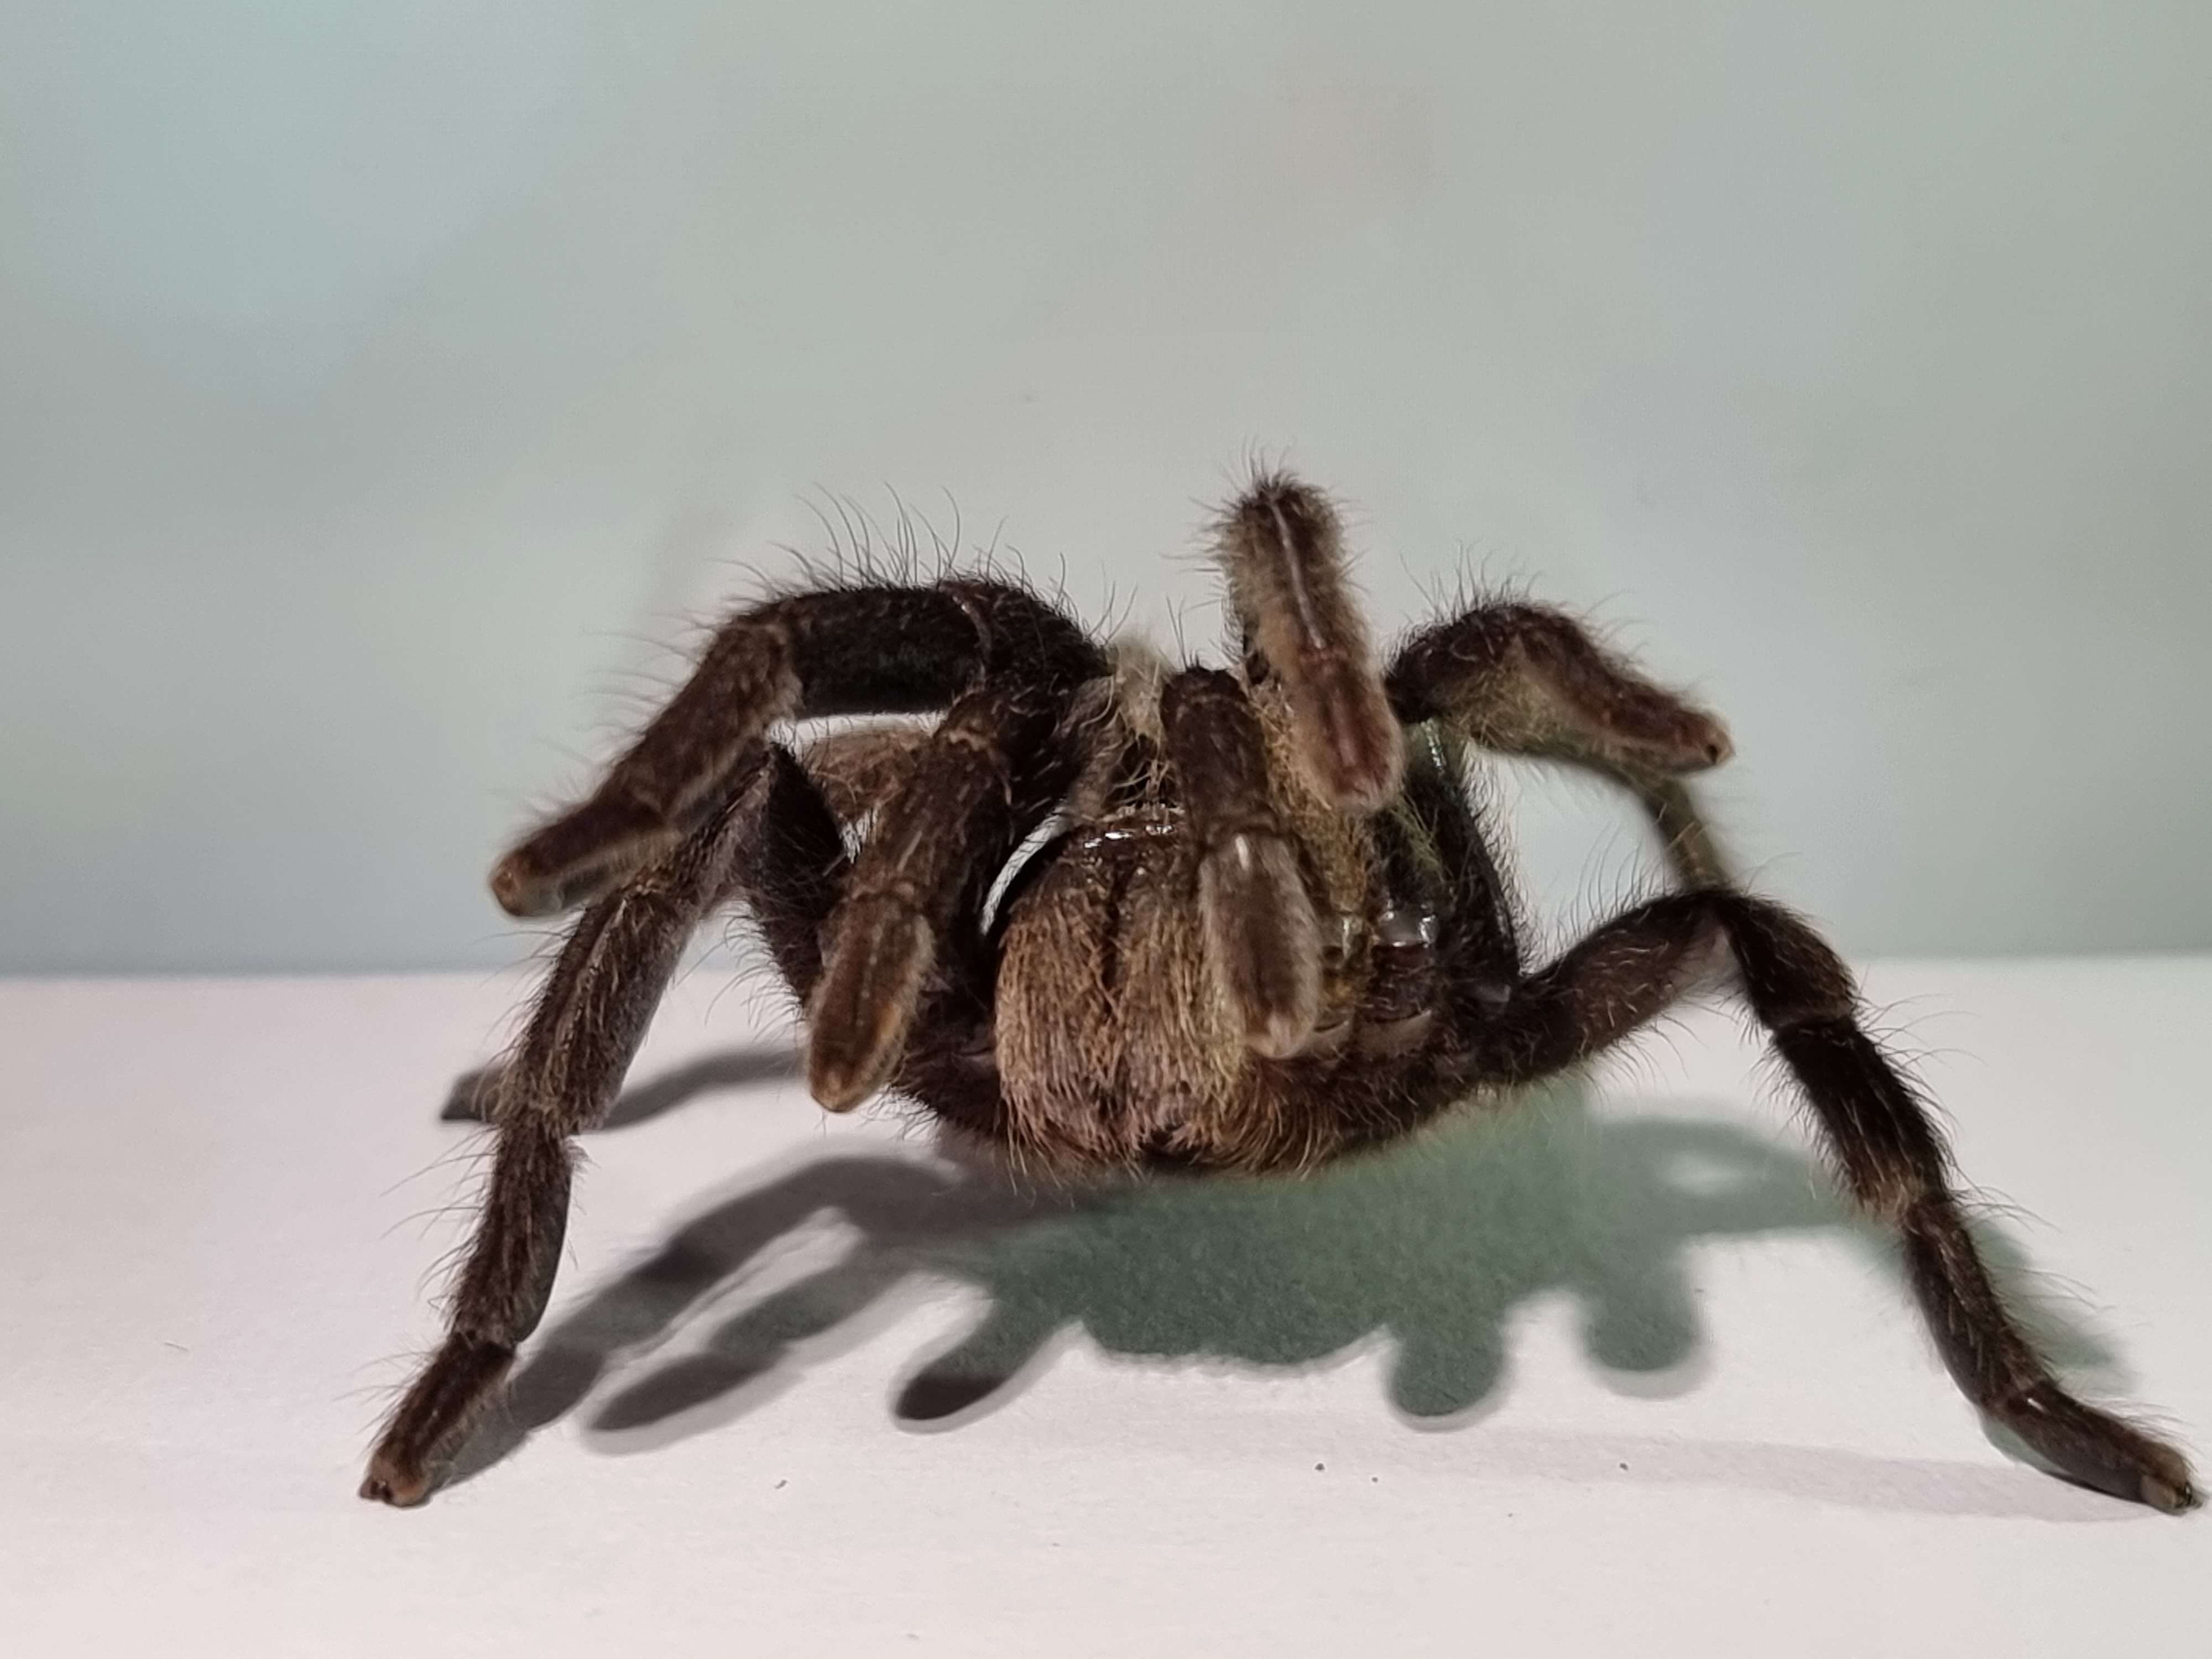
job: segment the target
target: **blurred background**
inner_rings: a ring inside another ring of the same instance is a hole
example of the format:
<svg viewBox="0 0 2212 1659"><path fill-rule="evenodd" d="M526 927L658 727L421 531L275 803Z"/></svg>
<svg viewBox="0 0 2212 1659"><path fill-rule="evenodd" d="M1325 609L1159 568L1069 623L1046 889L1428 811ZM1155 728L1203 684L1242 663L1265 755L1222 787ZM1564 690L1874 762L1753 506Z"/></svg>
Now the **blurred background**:
<svg viewBox="0 0 2212 1659"><path fill-rule="evenodd" d="M738 4L728 0L207 0L191 5L0 8L0 971L226 971L489 966L534 947L483 892L489 861L531 814L569 795L679 672L702 621L827 544L820 516L921 514L939 536L1013 554L1091 612L1209 648L1218 622L1197 528L1256 453L1291 463L1348 502L1364 589L1386 636L1466 580L1519 583L1580 611L1730 718L1740 752L1711 795L1744 865L1863 956L2132 951L2212 946L2207 453L2212 453L2212 9L2140 0L1508 4ZM1513 777L1528 878L1559 927L1606 907L1649 857L1626 808L1584 784Z"/></svg>

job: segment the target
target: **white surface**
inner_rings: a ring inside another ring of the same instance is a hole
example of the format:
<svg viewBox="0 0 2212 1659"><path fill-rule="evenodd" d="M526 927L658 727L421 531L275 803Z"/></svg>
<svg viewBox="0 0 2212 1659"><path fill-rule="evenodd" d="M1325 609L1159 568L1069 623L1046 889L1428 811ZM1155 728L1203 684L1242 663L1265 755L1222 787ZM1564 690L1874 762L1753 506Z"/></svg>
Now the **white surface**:
<svg viewBox="0 0 2212 1659"><path fill-rule="evenodd" d="M1861 955L2209 948L2211 495L2203 485L2212 407L2212 6L2084 0L1128 0L1087 8L980 0L799 5L744 0L111 0L0 6L0 972L363 970L503 963L480 877L528 812L574 787L672 675L689 615L719 610L823 538L805 502L845 491L887 520L895 489L945 528L1018 550L1086 609L1210 641L1216 616L1194 531L1249 447L1284 453L1355 504L1362 580L1387 633L1462 578L1520 579L1595 615L1729 714L1739 744L1717 805L1746 860ZM1534 832L1538 863L1580 891L1587 825Z"/></svg>
<svg viewBox="0 0 2212 1659"><path fill-rule="evenodd" d="M592 1430L611 1400L857 1243L860 1267L890 1262L833 1204L927 1153L890 1122L826 1120L790 1082L713 1094L594 1139L549 1333L697 1213L751 1191L781 1192L768 1247L659 1341L622 1353L591 1397L503 1462L407 1514L353 1497L371 1429L433 1326L425 1289L463 1225L471 1132L434 1120L453 1077L489 1052L517 981L423 979L0 984L0 1643L10 1655L1082 1654L1423 1652L2015 1656L2200 1652L2212 1600L2212 1522L2165 1518L2065 1486L2001 1456L1942 1374L1897 1280L1823 1197L1730 1018L1695 1015L1607 1073L1588 1110L1561 1094L1535 1119L1300 1191L1218 1186L1158 1195L1138 1210L940 1237L915 1208L905 1246L933 1268L781 1358L748 1389L647 1429ZM2200 1046L2212 958L1883 969L1869 979L1954 1119L1962 1164L1988 1194L2027 1207L1999 1227L2063 1293L2058 1308L2124 1362L2104 1373L2199 1444L2212 1425L2211 1216L2201 1195L2212 1152ZM900 1382L981 1315L981 1283L1072 1320L1017 1386L937 1432L902 1430L890 1405ZM1589 1355L1566 1279L1593 1261L1662 1287L1679 1239L1698 1352L1653 1377L1611 1373ZM644 1084L762 1036L750 994L700 972L680 988L633 1076ZM1431 1385L1466 1384L1492 1316L1504 1323L1506 1375L1471 1411L1423 1431L1389 1401L1398 1328L1429 1342ZM1636 1188L1656 1182L1675 1204L1774 1231L1726 1239L1694 1221L1620 1249Z"/></svg>

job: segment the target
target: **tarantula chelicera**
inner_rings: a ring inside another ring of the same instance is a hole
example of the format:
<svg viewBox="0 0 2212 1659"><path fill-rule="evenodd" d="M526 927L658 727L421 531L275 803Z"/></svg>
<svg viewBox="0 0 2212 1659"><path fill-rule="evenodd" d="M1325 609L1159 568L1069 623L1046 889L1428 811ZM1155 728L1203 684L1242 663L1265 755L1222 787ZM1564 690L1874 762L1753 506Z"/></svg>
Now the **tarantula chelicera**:
<svg viewBox="0 0 2212 1659"><path fill-rule="evenodd" d="M2170 1511L2197 1501L2181 1454L2064 1390L2006 1310L1961 1215L1943 1142L1911 1085L1861 1024L1849 970L1799 918L1729 884L1682 780L1731 753L1724 726L1605 651L1562 614L1522 603L1483 603L1416 629L1379 668L1347 586L1336 516L1320 493L1285 476L1259 477L1214 526L1237 626L1237 666L1170 668L1142 650L1107 647L1028 587L981 576L795 592L724 623L693 673L586 799L507 854L490 878L498 902L518 917L582 907L495 1094L496 1155L442 1344L398 1406L372 1455L362 1495L405 1506L424 1498L546 1308L568 1208L572 1137L605 1113L694 926L732 900L749 908L806 1019L808 1084L823 1107L842 1112L885 1088L1030 1164L1253 1171L1304 1170L1407 1136L1458 1105L1582 1063L1653 1019L1715 966L1732 962L1736 984L1813 1110L1850 1194L1894 1231L1941 1354L1965 1394L2068 1478ZM1463 772L1468 746L1563 759L1617 779L1644 803L1669 847L1674 889L1613 917L1552 962L1529 964ZM777 723L823 715L941 713L934 722L841 729L798 753L769 738Z"/></svg>

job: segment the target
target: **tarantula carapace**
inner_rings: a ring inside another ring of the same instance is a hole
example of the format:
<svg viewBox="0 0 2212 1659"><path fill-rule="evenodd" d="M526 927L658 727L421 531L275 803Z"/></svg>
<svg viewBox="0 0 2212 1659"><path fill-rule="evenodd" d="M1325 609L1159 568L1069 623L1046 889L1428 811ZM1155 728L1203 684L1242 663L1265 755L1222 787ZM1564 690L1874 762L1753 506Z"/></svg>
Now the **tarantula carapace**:
<svg viewBox="0 0 2212 1659"><path fill-rule="evenodd" d="M1237 626L1237 666L1170 668L1143 649L1106 646L1029 587L979 575L798 592L738 613L589 799L521 842L491 876L501 905L520 917L583 906L496 1091L496 1156L442 1345L400 1402L373 1454L362 1495L404 1505L423 1499L547 1305L568 1207L572 1137L606 1112L694 926L726 902L748 907L805 1014L811 1091L839 1112L886 1088L1030 1165L1299 1170L1407 1135L1462 1103L1579 1064L1645 1024L1723 963L1809 1103L1850 1195L1893 1229L1942 1358L1970 1399L2067 1477L2170 1511L2196 1501L2180 1454L2063 1390L2008 1312L1961 1215L1942 1141L1910 1085L1860 1024L1851 975L1800 919L1729 883L1681 779L1729 757L1722 723L1653 684L1557 612L1521 603L1480 604L1417 629L1379 668L1347 587L1336 515L1320 493L1285 476L1259 477L1214 526ZM1539 966L1528 963L1462 769L1468 746L1566 760L1617 779L1642 799L1668 843L1676 882ZM769 737L781 721L865 714L939 714L934 722L845 728L796 753Z"/></svg>

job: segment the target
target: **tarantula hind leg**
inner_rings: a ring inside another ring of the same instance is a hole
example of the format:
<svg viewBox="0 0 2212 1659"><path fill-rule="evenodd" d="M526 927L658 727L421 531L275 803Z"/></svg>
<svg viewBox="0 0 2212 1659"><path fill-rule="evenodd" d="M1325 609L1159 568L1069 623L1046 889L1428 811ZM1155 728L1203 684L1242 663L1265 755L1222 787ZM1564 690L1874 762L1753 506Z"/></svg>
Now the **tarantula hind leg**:
<svg viewBox="0 0 2212 1659"><path fill-rule="evenodd" d="M593 1127L611 1105L695 923L729 886L738 850L754 817L740 803L749 779L734 781L691 836L580 915L545 982L514 1061L502 1072L492 1114L496 1137L492 1171L474 1237L451 1302L447 1338L396 1407L373 1452L360 1495L401 1507L421 1503L507 1375L518 1346L537 1325L550 1295L568 1211L572 1134Z"/></svg>
<svg viewBox="0 0 2212 1659"><path fill-rule="evenodd" d="M1813 1109L1851 1196L1895 1231L1911 1284L1947 1368L1972 1403L2069 1480L2169 1513L2186 1510L2200 1498L2183 1454L2115 1416L2075 1400L2057 1381L2007 1309L1965 1224L1943 1140L1911 1086L1857 1020L1856 990L1846 967L1809 927L1778 905L1729 890L1707 889L1668 896L1642 905L1606 924L1522 986L1497 1025L1479 1036L1477 1071L1498 1081L1526 1080L1589 1057L1673 1002L1716 939L1724 939L1736 963L1743 994Z"/></svg>

